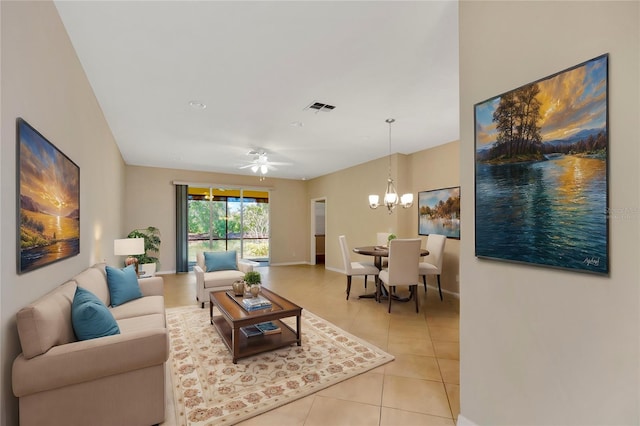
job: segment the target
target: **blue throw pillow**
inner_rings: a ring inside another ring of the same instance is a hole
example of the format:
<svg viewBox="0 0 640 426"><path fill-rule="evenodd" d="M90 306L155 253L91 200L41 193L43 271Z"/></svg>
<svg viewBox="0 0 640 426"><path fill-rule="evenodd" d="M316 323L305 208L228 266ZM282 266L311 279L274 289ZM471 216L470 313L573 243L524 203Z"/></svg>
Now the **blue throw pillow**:
<svg viewBox="0 0 640 426"><path fill-rule="evenodd" d="M205 252L204 255L205 260L206 272L218 271L225 270L238 270L237 263L237 254L235 250L234 251L218 252Z"/></svg>
<svg viewBox="0 0 640 426"><path fill-rule="evenodd" d="M71 312L72 325L75 333L78 340L87 340L112 335L121 334L115 319L109 310L99 298L89 291L81 287L77 287L73 300Z"/></svg>
<svg viewBox="0 0 640 426"><path fill-rule="evenodd" d="M142 297L142 295L136 274L134 265L130 265L122 269L106 266L107 282L110 294L111 304L114 307L135 299Z"/></svg>

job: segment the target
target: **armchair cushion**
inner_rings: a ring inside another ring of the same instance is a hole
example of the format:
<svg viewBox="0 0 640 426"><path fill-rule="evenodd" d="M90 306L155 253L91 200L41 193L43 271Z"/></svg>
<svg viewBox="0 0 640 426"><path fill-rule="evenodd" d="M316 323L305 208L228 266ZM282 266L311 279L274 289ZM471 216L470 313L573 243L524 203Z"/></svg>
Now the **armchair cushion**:
<svg viewBox="0 0 640 426"><path fill-rule="evenodd" d="M71 311L71 318L75 334L79 340L86 340L119 334L120 331L115 319L107 307L93 294L89 291L81 287L77 287L73 301Z"/></svg>
<svg viewBox="0 0 640 426"><path fill-rule="evenodd" d="M206 270L204 271L209 272L227 270L238 270L237 261L237 254L235 250L231 251L221 252L204 252L204 255Z"/></svg>
<svg viewBox="0 0 640 426"><path fill-rule="evenodd" d="M132 300L142 297L142 293L140 288L133 264L121 269L106 266L106 270L107 282L109 290L111 303L113 307L120 305Z"/></svg>

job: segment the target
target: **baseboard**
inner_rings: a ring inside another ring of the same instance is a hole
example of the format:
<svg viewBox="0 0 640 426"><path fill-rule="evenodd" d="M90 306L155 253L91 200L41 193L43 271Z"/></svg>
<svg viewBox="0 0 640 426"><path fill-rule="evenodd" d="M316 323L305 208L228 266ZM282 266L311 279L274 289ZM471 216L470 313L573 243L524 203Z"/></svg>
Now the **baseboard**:
<svg viewBox="0 0 640 426"><path fill-rule="evenodd" d="M281 266L300 265L310 265L310 262L306 261L301 261L297 262L291 262L275 263L271 263L267 266Z"/></svg>
<svg viewBox="0 0 640 426"><path fill-rule="evenodd" d="M459 293L457 293L444 289L442 289L442 293L445 294L449 295L455 298L459 299L460 297ZM427 288L436 292L438 292L438 290L437 286L427 285Z"/></svg>
<svg viewBox="0 0 640 426"><path fill-rule="evenodd" d="M457 419L456 426L478 426L478 425L461 414L459 414Z"/></svg>

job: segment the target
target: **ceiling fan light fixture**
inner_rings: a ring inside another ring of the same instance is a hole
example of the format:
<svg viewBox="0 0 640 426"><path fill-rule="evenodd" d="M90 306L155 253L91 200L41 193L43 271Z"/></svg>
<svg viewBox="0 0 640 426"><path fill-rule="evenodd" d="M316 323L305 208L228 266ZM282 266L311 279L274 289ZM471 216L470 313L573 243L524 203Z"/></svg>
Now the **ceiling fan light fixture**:
<svg viewBox="0 0 640 426"><path fill-rule="evenodd" d="M260 167L260 171L263 175L266 174L267 174L268 170L268 166L266 164L262 164Z"/></svg>
<svg viewBox="0 0 640 426"><path fill-rule="evenodd" d="M258 171L259 167L257 164L252 166L251 165L251 169L253 173L256 173Z"/></svg>

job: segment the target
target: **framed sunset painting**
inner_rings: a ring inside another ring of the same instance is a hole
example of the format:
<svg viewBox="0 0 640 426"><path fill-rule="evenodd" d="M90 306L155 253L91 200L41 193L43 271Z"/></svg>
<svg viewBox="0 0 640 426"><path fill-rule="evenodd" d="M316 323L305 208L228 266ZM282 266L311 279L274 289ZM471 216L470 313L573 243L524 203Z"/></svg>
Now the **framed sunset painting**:
<svg viewBox="0 0 640 426"><path fill-rule="evenodd" d="M79 254L80 220L80 182L79 167L23 119L18 118L16 123L17 127L17 166L18 170L17 189L17 273L24 273L72 256Z"/></svg>
<svg viewBox="0 0 640 426"><path fill-rule="evenodd" d="M608 223L608 161L609 139L608 116L608 55L605 54L545 78L478 103L474 106L475 120L475 253L477 257L524 263L575 271L602 274L609 274Z"/></svg>

